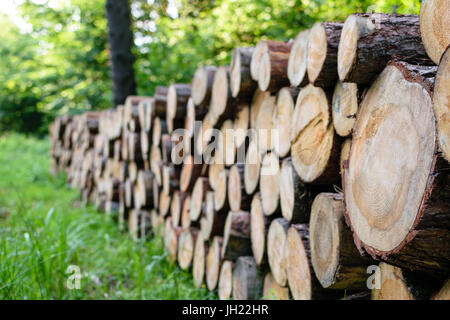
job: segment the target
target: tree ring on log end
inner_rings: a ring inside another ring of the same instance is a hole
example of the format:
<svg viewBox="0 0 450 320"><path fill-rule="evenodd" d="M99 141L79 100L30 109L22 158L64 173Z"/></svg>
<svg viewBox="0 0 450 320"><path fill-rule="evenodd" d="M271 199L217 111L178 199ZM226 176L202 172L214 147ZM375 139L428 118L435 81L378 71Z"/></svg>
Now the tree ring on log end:
<svg viewBox="0 0 450 320"><path fill-rule="evenodd" d="M307 58L309 38L310 30L304 30L299 33L296 37L290 52L287 69L288 73L288 77L292 86L299 86L302 82L306 74L307 62Z"/></svg>
<svg viewBox="0 0 450 320"><path fill-rule="evenodd" d="M265 234L266 236L266 224L261 202L260 194L256 193L253 197L251 204L250 218L251 218L250 226L251 230L251 241L253 256L257 265L260 265L263 260L266 243Z"/></svg>
<svg viewBox="0 0 450 320"><path fill-rule="evenodd" d="M327 38L325 29L323 25L319 22L314 25L311 30L310 35L310 40L308 44L308 50L307 57L308 61L307 66L308 77L312 83L318 77L321 71L326 58L327 52Z"/></svg>
<svg viewBox="0 0 450 320"><path fill-rule="evenodd" d="M359 30L358 26L359 24L358 19L365 19L354 15L350 15L346 20L342 29L341 38L338 47L338 73L340 81L345 81L347 76L352 69L357 57L357 44L359 36L358 31Z"/></svg>

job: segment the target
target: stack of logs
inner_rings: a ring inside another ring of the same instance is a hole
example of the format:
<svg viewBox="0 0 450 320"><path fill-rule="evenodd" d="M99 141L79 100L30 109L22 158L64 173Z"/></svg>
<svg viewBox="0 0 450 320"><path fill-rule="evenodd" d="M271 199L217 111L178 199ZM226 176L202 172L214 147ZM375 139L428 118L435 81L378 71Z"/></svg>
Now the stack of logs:
<svg viewBox="0 0 450 320"><path fill-rule="evenodd" d="M161 228L168 257L185 270L192 270L195 285L217 291L220 298L249 299L450 299L450 136L449 81L450 67L449 32L445 21L433 20L437 11L450 12L449 1L422 1L421 15L352 14L343 22L320 22L288 42L261 40L255 47L235 48L230 66L200 66L195 73L192 83L157 87L154 97L132 96L114 109L57 118L50 129L52 163L55 170L64 170L71 187L80 188L83 200L94 202L99 210L117 218L120 228L127 228L134 239L143 238Z"/></svg>

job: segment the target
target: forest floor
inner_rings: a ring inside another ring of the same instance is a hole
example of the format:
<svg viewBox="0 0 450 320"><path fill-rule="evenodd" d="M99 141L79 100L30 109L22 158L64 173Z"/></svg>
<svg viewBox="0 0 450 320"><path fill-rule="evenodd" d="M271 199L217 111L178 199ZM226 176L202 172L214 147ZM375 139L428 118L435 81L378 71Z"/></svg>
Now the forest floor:
<svg viewBox="0 0 450 320"><path fill-rule="evenodd" d="M40 140L15 134L0 135L0 299L215 299L217 295L208 292L206 288L196 289L193 284L191 273L183 271L174 263L168 262L164 253L162 241L160 236L134 242L127 232L120 232L116 223L106 216L97 212L93 206L80 203L78 191L67 188L63 174L55 177L50 174L50 165L47 140ZM81 277L79 283L77 275Z"/></svg>

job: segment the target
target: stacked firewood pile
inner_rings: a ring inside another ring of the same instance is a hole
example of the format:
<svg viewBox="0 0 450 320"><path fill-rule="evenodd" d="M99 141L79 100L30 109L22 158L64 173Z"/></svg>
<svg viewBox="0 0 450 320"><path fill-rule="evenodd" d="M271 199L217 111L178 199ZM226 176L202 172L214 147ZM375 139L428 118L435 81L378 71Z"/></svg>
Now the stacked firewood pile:
<svg viewBox="0 0 450 320"><path fill-rule="evenodd" d="M183 269L192 271L195 285L217 291L220 298L249 299L409 299L450 299L450 203L449 80L450 66L449 33L444 21L433 20L437 10L450 11L448 1L423 1L421 15L353 14L344 22L320 22L288 42L261 40L255 47L235 48L230 66L199 66L191 83L157 87L154 97L133 96L114 109L58 118L50 128L52 168L65 171L70 186L80 189L83 199L95 203L99 210L116 217L121 228L127 228L134 239L143 238L160 228L169 257Z"/></svg>

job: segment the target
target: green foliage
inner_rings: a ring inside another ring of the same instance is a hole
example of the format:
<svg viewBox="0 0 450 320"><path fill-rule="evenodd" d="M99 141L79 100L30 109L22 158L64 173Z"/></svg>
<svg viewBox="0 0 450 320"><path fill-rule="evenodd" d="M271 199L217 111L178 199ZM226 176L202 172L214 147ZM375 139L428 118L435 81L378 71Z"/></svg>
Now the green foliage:
<svg viewBox="0 0 450 320"><path fill-rule="evenodd" d="M88 206L78 203L78 192L64 187L64 176L53 177L49 173L48 142L13 134L0 136L0 221L0 299L211 299L216 297L205 289L197 290L193 284L191 274L180 270L174 263L168 262L164 253L161 238L158 236L150 240L135 242L126 234L120 233L116 223ZM69 265L79 265L82 276L79 290L68 290L66 282L70 274L66 273Z"/></svg>
<svg viewBox="0 0 450 320"><path fill-rule="evenodd" d="M21 33L6 16L0 16L0 25L4 36L0 45L0 131L13 130L36 132L43 124L43 131L50 120L57 114L74 113L85 110L111 107L112 98L108 62L107 37L104 0L57 0L51 1L23 0L20 10L23 20L32 26L32 31ZM131 0L133 27L136 46L134 52L136 57L135 72L139 95L152 95L156 86L179 82L189 82L198 64L227 64L232 50L236 46L254 45L258 40L265 38L284 40L294 38L298 31L311 26L317 21L344 20L352 12L365 12L369 9L374 12L419 13L420 0L214 0Z"/></svg>

